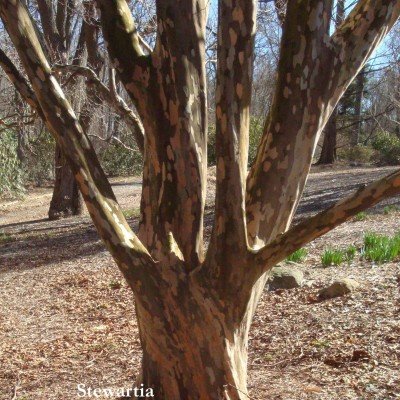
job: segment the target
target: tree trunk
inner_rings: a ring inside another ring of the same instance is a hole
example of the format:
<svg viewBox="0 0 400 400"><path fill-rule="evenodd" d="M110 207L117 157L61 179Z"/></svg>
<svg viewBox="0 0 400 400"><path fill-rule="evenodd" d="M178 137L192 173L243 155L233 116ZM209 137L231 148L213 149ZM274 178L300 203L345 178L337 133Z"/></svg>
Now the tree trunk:
<svg viewBox="0 0 400 400"><path fill-rule="evenodd" d="M53 194L48 214L50 220L54 220L80 214L82 213L82 201L75 178L68 164L61 151L59 146L56 146L55 155L55 178Z"/></svg>
<svg viewBox="0 0 400 400"><path fill-rule="evenodd" d="M222 302L213 300L211 293L188 274L180 280L178 291L171 291L170 285L161 283L157 296L150 299L137 297L136 303L137 315L143 354L141 374L136 386L142 382L145 388L153 388L155 399L172 400L182 399L189 400L196 399L213 400L228 399L237 400L247 399L247 346L250 315L246 314L242 321L235 323L229 321Z"/></svg>
<svg viewBox="0 0 400 400"><path fill-rule="evenodd" d="M328 121L325 129L325 133L321 153L317 165L325 165L332 164L336 161L337 153L336 155L337 132L336 125L337 109L336 107Z"/></svg>
<svg viewBox="0 0 400 400"><path fill-rule="evenodd" d="M362 105L364 90L364 79L365 69L363 68L359 73L356 78L356 83L355 88L356 92L355 99L355 117L356 125L354 130L352 134L351 145L356 146L359 144L362 126L362 116L361 118Z"/></svg>
<svg viewBox="0 0 400 400"><path fill-rule="evenodd" d="M88 138L50 69L36 36L28 13L21 0L3 0L0 4L0 12L31 82L39 103L46 115L47 125L66 155L97 230L134 293L143 354L142 373L137 381L154 390L154 398L161 400L247 400L246 371L249 326L264 285L267 272L294 251L382 199L400 193L400 171L366 186L319 214L291 227L291 222L302 193L320 134L339 100L368 57L400 14L400 3L395 0L362 0L330 38L327 33L332 3L307 0L289 2L284 27L276 90L256 159L246 180L253 51L256 17L255 0L219 1L218 63L216 99L217 138L216 143L217 165L215 217L211 240L206 255L203 251L203 223L206 187L206 146L207 116L204 37L206 29L207 0L183 1L157 0L157 43L152 54L144 55L133 19L126 0L97 0L107 47L118 73L141 117L146 131L141 219L138 234L134 233L126 220Z"/></svg>

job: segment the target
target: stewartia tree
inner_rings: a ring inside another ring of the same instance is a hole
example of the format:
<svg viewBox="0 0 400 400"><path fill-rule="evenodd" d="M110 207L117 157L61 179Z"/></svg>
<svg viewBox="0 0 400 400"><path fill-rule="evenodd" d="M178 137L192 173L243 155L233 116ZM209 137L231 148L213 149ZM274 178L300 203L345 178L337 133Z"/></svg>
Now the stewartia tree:
<svg viewBox="0 0 400 400"><path fill-rule="evenodd" d="M203 221L206 185L206 144L207 120L205 58L205 36L208 0L157 0L157 42L150 54L144 53L126 0L97 0L102 28L111 59L142 120L145 132L143 186L139 234L134 234L125 219L89 140L62 91L42 49L29 15L21 0L2 0L0 4L1 17L18 52L48 126L69 162L95 226L134 293L143 354L142 369L137 382L153 388L156 399L247 399L246 375L248 332L269 269L295 250L382 199L400 193L400 171L369 185L320 214L294 227L290 227L293 215L300 200L320 133L341 96L399 16L400 0L361 0L331 36L328 31L332 2L328 0L289 0L285 17L275 95L255 162L247 173L247 160L253 50L256 18L256 0L219 0L218 60L216 98L216 148L217 168L215 218L210 243L205 253L203 243Z"/></svg>

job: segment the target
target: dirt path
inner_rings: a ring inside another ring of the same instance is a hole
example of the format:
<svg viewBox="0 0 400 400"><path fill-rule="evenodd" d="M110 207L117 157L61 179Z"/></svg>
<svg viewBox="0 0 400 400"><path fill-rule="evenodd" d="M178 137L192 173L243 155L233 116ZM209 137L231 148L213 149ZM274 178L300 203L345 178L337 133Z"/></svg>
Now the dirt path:
<svg viewBox="0 0 400 400"><path fill-rule="evenodd" d="M87 216L58 221L44 221L51 192L46 189L32 191L22 202L0 203L0 362L0 400L74 400L78 398L77 383L83 383L92 387L129 387L138 371L140 363L140 349L132 296L109 255L104 249ZM372 230L391 234L399 230L399 212L383 213L381 206L370 212L366 220L349 222L309 245L306 262L298 267L306 273L306 284L303 288L280 293L266 292L258 310L251 334L249 369L250 393L253 399L384 400L400 398L400 325L399 321L400 299L400 272L398 263L375 266L358 259L350 265L321 269L320 256L324 248L360 244L365 231ZM361 184L389 173L391 168L372 169L352 168L345 170L316 171L311 175L297 218L316 212ZM337 277L351 277L361 282L361 289L352 296L320 303L312 301L319 288ZM114 189L123 208L129 211L139 207L140 179L114 180ZM211 181L208 198L210 212L214 188ZM364 351L365 358L353 359L356 351ZM388 202L400 205L400 197ZM213 221L209 213L206 221Z"/></svg>

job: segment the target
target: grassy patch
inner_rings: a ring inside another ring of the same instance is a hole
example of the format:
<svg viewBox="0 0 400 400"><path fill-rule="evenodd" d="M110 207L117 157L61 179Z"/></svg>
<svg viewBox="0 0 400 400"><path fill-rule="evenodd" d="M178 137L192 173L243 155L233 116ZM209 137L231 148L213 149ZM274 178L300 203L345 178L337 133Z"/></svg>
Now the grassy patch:
<svg viewBox="0 0 400 400"><path fill-rule="evenodd" d="M392 261L397 258L400 254L400 233L398 233L392 237L375 233L367 233L364 237L364 244L363 248L362 253L365 259L375 262L379 264Z"/></svg>
<svg viewBox="0 0 400 400"><path fill-rule="evenodd" d="M359 212L359 213L355 215L354 220L357 221L363 221L367 219L367 213L365 212Z"/></svg>
<svg viewBox="0 0 400 400"><path fill-rule="evenodd" d="M129 209L123 210L123 214L125 217L126 218L132 218L139 217L140 215L140 209L138 208L131 208L133 209Z"/></svg>
<svg viewBox="0 0 400 400"><path fill-rule="evenodd" d="M383 213L386 215L392 214L393 213L399 211L399 207L395 205L388 205L383 208Z"/></svg>
<svg viewBox="0 0 400 400"><path fill-rule="evenodd" d="M321 257L321 261L323 266L326 267L333 265L338 265L342 264L345 260L346 259L346 255L344 251L335 249L327 248L329 249L325 249Z"/></svg>
<svg viewBox="0 0 400 400"><path fill-rule="evenodd" d="M322 266L327 267L333 265L339 265L345 262L350 263L355 257L357 253L357 248L352 245L347 248L343 250L341 249L333 249L331 248L325 249L321 257Z"/></svg>
<svg viewBox="0 0 400 400"><path fill-rule="evenodd" d="M355 257L357 253L357 249L354 245L350 245L345 251L345 259L347 262L351 262Z"/></svg>
<svg viewBox="0 0 400 400"><path fill-rule="evenodd" d="M13 241L14 239L11 235L5 232L1 231L0 232L0 243L5 243Z"/></svg>
<svg viewBox="0 0 400 400"><path fill-rule="evenodd" d="M307 249L303 248L297 250L296 251L287 257L286 261L292 262L296 262L296 263L304 261L308 253Z"/></svg>

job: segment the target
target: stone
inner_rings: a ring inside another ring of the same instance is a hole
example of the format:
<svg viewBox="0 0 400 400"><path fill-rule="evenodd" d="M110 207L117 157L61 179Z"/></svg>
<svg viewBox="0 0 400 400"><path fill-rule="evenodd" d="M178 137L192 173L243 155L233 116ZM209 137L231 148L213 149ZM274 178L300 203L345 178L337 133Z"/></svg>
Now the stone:
<svg viewBox="0 0 400 400"><path fill-rule="evenodd" d="M286 267L282 267L278 266L273 268L270 276L268 282L268 290L287 289L297 288L303 285L304 277L303 272L295 268Z"/></svg>
<svg viewBox="0 0 400 400"><path fill-rule="evenodd" d="M343 278L345 279L336 280L329 286L320 290L317 296L321 299L328 299L343 296L353 292L360 286L358 282L352 279L348 278Z"/></svg>

